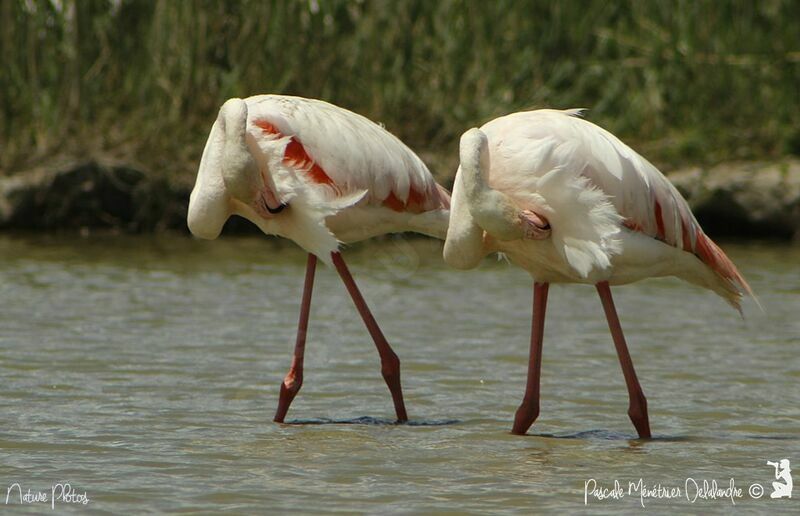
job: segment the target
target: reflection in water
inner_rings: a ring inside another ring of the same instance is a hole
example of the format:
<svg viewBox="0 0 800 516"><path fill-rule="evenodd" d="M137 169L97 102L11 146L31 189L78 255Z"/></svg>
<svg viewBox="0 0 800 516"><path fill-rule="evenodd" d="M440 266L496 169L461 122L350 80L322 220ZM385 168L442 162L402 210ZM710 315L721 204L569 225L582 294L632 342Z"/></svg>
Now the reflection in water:
<svg viewBox="0 0 800 516"><path fill-rule="evenodd" d="M434 419L422 420L411 420L401 423L395 420L389 419L378 418L367 416L362 416L348 419L339 419L319 418L299 419L286 421L284 424L291 425L322 425L326 424L339 425L396 425L419 426L440 426L457 424L462 421L451 419L436 420Z"/></svg>
<svg viewBox="0 0 800 516"><path fill-rule="evenodd" d="M471 512L560 510L582 507L584 482L592 477L604 486L616 479L681 484L687 476L769 484L774 474L764 461L800 455L800 394L793 386L800 374L799 248L756 244L723 246L748 278L767 309L763 315L750 303L744 320L711 294L670 279L648 281L613 291L648 403L655 440L638 441L627 417L627 395L599 302L590 286L552 287L544 342L541 416L526 438L508 434L524 388L530 323L530 279L516 268L489 259L479 271L457 272L443 267L439 242L398 237L346 250L348 263L403 364L403 382L411 423L397 426L374 348L336 275L323 267L318 274L308 339L304 385L283 426L271 423L279 387L290 361L305 259L301 250L262 238L230 239L208 243L167 236L155 238L109 237L0 238L0 407L2 411L0 480L46 491L54 482L68 481L91 498L91 508L112 512L186 510L256 512L266 506L277 512L301 509L312 513L341 507L358 512L431 512L459 507ZM606 511L638 507L637 500L604 501ZM743 500L736 505L760 507L766 500ZM727 508L723 501L707 501L702 507Z"/></svg>

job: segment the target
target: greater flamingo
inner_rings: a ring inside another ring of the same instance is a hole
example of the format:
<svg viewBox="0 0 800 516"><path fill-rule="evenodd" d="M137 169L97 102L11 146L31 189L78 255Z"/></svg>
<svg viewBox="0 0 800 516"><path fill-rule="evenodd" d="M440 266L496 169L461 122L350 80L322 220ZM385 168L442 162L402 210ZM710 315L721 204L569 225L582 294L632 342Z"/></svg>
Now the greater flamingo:
<svg viewBox="0 0 800 516"><path fill-rule="evenodd" d="M526 388L522 403L516 412L512 432L524 435L539 415L539 396L543 330L549 283L575 283L594 284L599 294L617 352L629 395L629 416L641 438L651 437L646 400L637 378L612 299L610 285L622 285L650 277L671 275L716 292L737 309L743 292L753 295L749 285L720 248L703 232L680 193L654 166L610 133L580 117L580 110L538 110L507 115L465 132L460 141L460 163L452 195L451 218L444 249L445 262L459 269L474 268L488 253L501 252L530 273L534 282L531 344Z"/></svg>
<svg viewBox="0 0 800 516"><path fill-rule="evenodd" d="M193 235L208 239L216 239L229 216L235 214L250 220L266 234L277 235L293 240L308 253L297 335L291 367L280 387L279 401L274 421L283 422L290 405L302 385L304 351L317 258L334 266L343 281L377 348L381 361L381 371L391 393L398 422L407 421L400 380L400 361L385 338L354 281L339 251L340 243L350 243L390 232L413 231L444 239L448 221L449 193L437 184L423 162L395 136L362 116L319 100L277 95L261 95L243 99L229 99L221 108L206 143L188 210L188 225Z"/></svg>

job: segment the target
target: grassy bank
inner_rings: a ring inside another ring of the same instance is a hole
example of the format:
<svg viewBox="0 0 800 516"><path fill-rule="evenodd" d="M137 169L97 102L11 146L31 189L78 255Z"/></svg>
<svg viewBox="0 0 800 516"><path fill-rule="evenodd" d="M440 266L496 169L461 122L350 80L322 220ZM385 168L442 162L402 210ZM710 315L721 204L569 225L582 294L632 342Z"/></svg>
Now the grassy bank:
<svg viewBox="0 0 800 516"><path fill-rule="evenodd" d="M205 138L219 105L228 97L275 92L323 98L379 120L423 155L443 180L453 173L457 138L463 130L495 116L527 107L589 107L591 119L620 135L658 164L666 166L800 154L800 4L796 1L632 1L628 2L462 1L216 1L0 0L0 41L3 59L0 75L0 168L4 174L26 169L60 155L108 155L141 164L144 170L188 181L194 172Z"/></svg>

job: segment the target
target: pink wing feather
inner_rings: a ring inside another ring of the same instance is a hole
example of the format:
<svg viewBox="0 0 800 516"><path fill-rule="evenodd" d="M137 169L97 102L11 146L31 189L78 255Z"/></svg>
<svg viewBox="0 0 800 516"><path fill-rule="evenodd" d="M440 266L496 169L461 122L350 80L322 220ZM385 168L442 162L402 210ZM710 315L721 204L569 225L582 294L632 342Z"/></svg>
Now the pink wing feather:
<svg viewBox="0 0 800 516"><path fill-rule="evenodd" d="M583 173L596 185L611 196L611 200L617 210L625 219L623 223L628 229L638 231L696 256L719 276L736 288L741 289L753 296L752 289L729 258L703 231L682 195L656 167L609 132L589 122L571 117L562 117L570 122L592 148L592 155L596 157L596 162Z"/></svg>
<svg viewBox="0 0 800 516"><path fill-rule="evenodd" d="M248 126L252 127L251 134L256 138L291 138L284 150L283 162L303 171L311 182L331 188L335 195L345 195L358 191L366 191L366 201L372 204L381 204L393 210L417 213L449 207L449 195L435 181L423 162L396 137L376 124L357 114L322 101L286 96L262 95L248 98Z"/></svg>
<svg viewBox="0 0 800 516"><path fill-rule="evenodd" d="M558 111L545 109L511 114L491 121L481 128L509 151L496 159L507 162L507 169L542 176L550 170L547 166L581 167L581 174L606 194L616 210L623 218L622 224L630 230L639 232L695 255L737 292L741 289L752 295L752 290L731 261L715 243L705 235L685 200L664 175L645 159L609 132L576 116L579 110ZM556 158L552 150L565 144L570 150Z"/></svg>

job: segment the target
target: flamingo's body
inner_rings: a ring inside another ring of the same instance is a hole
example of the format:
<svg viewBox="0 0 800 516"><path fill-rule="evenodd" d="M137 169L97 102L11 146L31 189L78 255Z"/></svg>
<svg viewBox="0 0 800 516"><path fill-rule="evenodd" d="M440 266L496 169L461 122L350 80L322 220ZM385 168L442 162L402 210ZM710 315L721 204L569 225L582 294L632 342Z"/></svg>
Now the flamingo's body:
<svg viewBox="0 0 800 516"><path fill-rule="evenodd" d="M751 293L748 285L731 261L703 232L682 196L654 166L608 132L578 117L579 111L538 110L507 115L462 135L460 154L461 162L453 191L451 219L444 251L445 261L458 268L472 268L489 253L501 252L530 273L534 280L535 300L530 369L525 399L515 419L514 432L524 434L538 415L538 391L542 333L548 283L589 283L597 285L621 360L631 396L630 414L641 436L650 436L645 399L634 373L610 293L609 285L621 285L650 277L671 275L710 289L738 308L742 291Z"/></svg>
<svg viewBox="0 0 800 516"><path fill-rule="evenodd" d="M193 234L203 238L216 239L229 216L237 214L253 222L266 234L278 235L294 241L309 253L304 293L294 362L282 386L276 421L282 421L302 382L302 367L305 336L317 256L336 267L374 339L382 360L382 371L392 392L399 421L406 419L399 377L399 361L387 343L353 281L339 253L339 245L393 232L415 231L441 238L445 236L448 220L449 194L437 184L421 160L396 137L368 119L339 107L317 100L275 95L261 95L243 99L231 99L223 105L209 135L189 203L188 224Z"/></svg>
<svg viewBox="0 0 800 516"><path fill-rule="evenodd" d="M338 250L339 243L350 243L391 232L415 231L443 238L447 225L449 198L446 191L438 186L422 161L396 137L373 122L352 112L319 100L277 95L261 95L243 99L231 99L223 105L209 135L189 205L188 224L193 234L205 238L216 238L229 215L236 214L248 219L268 234L279 235L294 241L307 251L327 261L330 254Z"/></svg>

